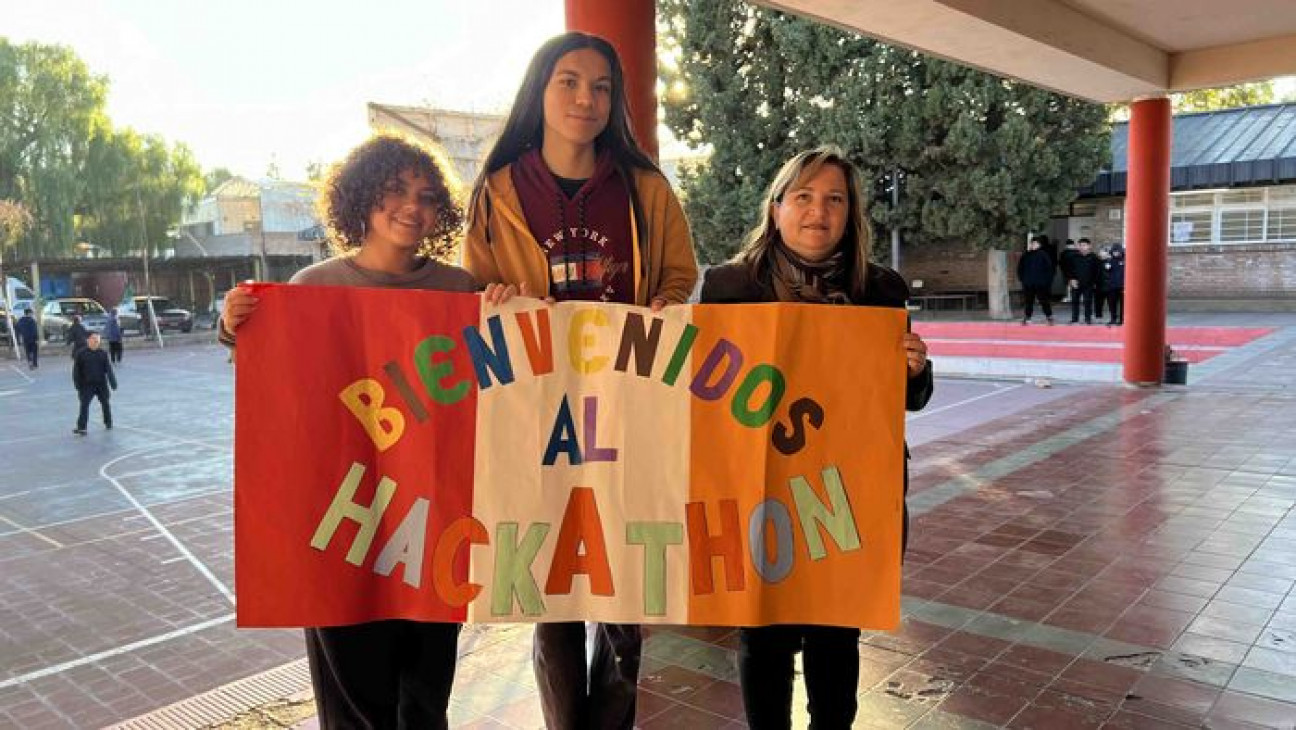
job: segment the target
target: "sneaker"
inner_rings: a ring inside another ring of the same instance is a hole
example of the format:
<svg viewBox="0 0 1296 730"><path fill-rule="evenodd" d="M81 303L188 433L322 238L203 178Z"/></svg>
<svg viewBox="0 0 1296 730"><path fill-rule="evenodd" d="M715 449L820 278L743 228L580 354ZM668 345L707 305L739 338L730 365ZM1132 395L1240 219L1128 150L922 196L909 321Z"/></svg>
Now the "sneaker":
<svg viewBox="0 0 1296 730"><path fill-rule="evenodd" d="M1029 325L1030 321L1030 320L1024 318L1021 322L1021 326L1025 326Z"/></svg>
<svg viewBox="0 0 1296 730"><path fill-rule="evenodd" d="M111 423L106 423L105 425L105 429L110 430L114 427Z"/></svg>
<svg viewBox="0 0 1296 730"><path fill-rule="evenodd" d="M1047 317L1047 325L1051 326L1055 324L1055 321L1053 317Z"/></svg>
<svg viewBox="0 0 1296 730"><path fill-rule="evenodd" d="M87 431L83 429L78 428L74 428L72 432L76 435L83 436L87 435Z"/></svg>

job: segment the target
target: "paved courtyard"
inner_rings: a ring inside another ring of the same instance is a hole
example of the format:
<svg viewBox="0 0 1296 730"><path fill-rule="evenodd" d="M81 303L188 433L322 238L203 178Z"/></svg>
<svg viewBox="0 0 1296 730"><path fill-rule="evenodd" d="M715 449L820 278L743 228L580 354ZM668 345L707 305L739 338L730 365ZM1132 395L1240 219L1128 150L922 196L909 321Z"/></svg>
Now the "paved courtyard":
<svg viewBox="0 0 1296 730"><path fill-rule="evenodd" d="M911 419L914 531L905 569L905 621L898 632L867 635L861 661L860 727L982 728L999 727L1296 727L1296 397L1296 327L1274 317L1271 331L1214 359L1187 387L1141 392L1109 385L1055 383L1048 389L1018 380L940 380L934 403ZM204 346L129 352L114 401L116 428L76 439L70 433L75 410L67 357L50 354L35 375L0 360L0 687L0 727L100 727L148 713L175 726L195 726L304 697L299 634L285 631L238 631L233 628L231 529L232 372L219 348ZM640 725L651 728L742 728L731 629L652 630L641 680ZM459 727L540 728L527 625L467 628L451 713Z"/></svg>

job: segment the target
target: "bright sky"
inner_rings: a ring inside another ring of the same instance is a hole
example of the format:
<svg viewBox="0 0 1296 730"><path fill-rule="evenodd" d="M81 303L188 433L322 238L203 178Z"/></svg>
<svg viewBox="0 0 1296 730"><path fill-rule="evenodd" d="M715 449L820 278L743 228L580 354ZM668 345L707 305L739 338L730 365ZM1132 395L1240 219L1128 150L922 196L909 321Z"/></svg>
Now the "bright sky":
<svg viewBox="0 0 1296 730"><path fill-rule="evenodd" d="M108 113L114 123L188 144L205 170L221 165L251 178L263 176L273 160L287 179L301 179L309 161L334 162L367 136L367 101L486 111L506 111L532 53L545 39L564 30L562 0L223 0L215 2L140 0L0 0L0 34L13 42L36 41L69 45L95 73L110 78Z"/></svg>
<svg viewBox="0 0 1296 730"><path fill-rule="evenodd" d="M303 179L307 162L334 162L368 135L366 103L374 102L484 111L506 111L529 58L542 41L564 30L562 0L199 0L0 0L0 34L17 43L32 40L71 46L93 71L110 79L108 110L113 123L188 144L205 170L222 166L249 177L263 177L273 161L286 179ZM1296 87L1291 76L1277 85L1280 96Z"/></svg>

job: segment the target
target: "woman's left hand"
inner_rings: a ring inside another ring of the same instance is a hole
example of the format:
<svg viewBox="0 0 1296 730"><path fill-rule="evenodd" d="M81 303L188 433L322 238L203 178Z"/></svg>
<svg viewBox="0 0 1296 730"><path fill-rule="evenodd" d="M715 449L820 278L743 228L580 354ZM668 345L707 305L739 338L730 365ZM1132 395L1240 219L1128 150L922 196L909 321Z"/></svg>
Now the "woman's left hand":
<svg viewBox="0 0 1296 730"><path fill-rule="evenodd" d="M909 378L922 374L927 362L927 346L918 334L908 332L903 335L903 345L907 360L907 370Z"/></svg>
<svg viewBox="0 0 1296 730"><path fill-rule="evenodd" d="M487 302L492 305L497 306L506 302L518 294L518 288L512 284L492 283L485 287L483 294Z"/></svg>

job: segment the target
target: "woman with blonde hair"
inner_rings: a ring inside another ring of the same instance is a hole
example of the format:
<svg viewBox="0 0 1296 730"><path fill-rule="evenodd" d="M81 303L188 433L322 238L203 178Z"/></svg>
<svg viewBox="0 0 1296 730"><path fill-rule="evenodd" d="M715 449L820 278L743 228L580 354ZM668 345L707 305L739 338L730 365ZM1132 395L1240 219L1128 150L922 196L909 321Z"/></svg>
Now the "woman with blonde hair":
<svg viewBox="0 0 1296 730"><path fill-rule="evenodd" d="M784 164L769 187L759 221L732 262L708 270L700 296L703 303L787 302L904 308L909 293L898 273L868 261L872 243L857 170L838 148L822 147L798 154ZM754 730L790 728L794 654L802 650L812 729L849 728L856 715L860 632L856 628L806 625L776 625L739 629L739 673L747 721ZM907 374L906 409L921 410L932 396L933 378L925 344L917 334L904 334ZM907 543L907 509L901 539Z"/></svg>

